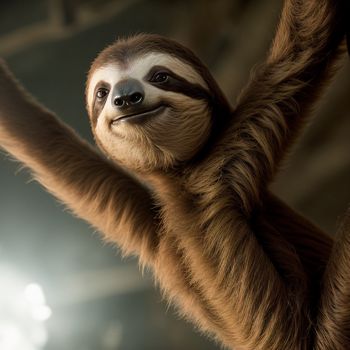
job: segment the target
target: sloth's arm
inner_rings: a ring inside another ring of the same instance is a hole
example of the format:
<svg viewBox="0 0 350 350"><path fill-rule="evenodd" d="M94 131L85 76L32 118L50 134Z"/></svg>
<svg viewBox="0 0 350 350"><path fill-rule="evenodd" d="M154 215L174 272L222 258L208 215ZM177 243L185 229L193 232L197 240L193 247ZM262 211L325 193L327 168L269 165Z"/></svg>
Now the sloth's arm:
<svg viewBox="0 0 350 350"><path fill-rule="evenodd" d="M340 55L344 50L342 43L345 33L344 7L346 6L346 0L286 0L284 6L277 32L266 61L255 69L248 84L239 97L234 113L231 127L227 134L226 147L231 148L232 159L226 170L234 177L233 189L237 194L237 202L243 210L249 214L260 198L261 190L265 188L274 175L286 151L291 144L323 89L335 72L335 64Z"/></svg>
<svg viewBox="0 0 350 350"><path fill-rule="evenodd" d="M151 196L141 185L138 181L132 178L120 168L112 164L103 158L71 129L60 121L50 112L34 101L16 82L4 64L0 60L0 146L32 170L35 178L60 200L66 204L76 214L90 223L105 234L105 238L116 242L122 247L125 253L136 253L141 255L145 262L151 258L156 238L156 231Z"/></svg>
<svg viewBox="0 0 350 350"><path fill-rule="evenodd" d="M309 232L310 240L302 235L304 229L306 233L310 229L287 211L283 211L284 221L280 215L282 206L277 202L266 198L266 187L275 173L286 150L293 140L325 84L334 72L334 63L342 51L340 45L345 33L341 1L330 0L286 0L277 34L266 62L256 70L239 100L232 119L232 124L217 148L193 179L192 188L204 209L201 215L201 227L205 232L200 235L194 233L181 236L180 240L184 263L179 266L187 266L189 284L199 295L196 300L201 303L214 330L216 325L221 338L227 340L227 344L241 349L300 349L311 348L312 344L306 345L308 337L314 337L310 333L310 300L307 295L309 287L304 264L312 270L307 260L313 256L307 251L317 243L328 258L331 240L316 242L318 231ZM256 205L264 200L270 211L259 214ZM298 232L301 242L295 242L294 229ZM291 240L284 240L286 230ZM315 283L315 291L319 291L319 284ZM295 244L302 256L296 254ZM318 300L311 300L313 307ZM188 218L188 228L192 221ZM326 263L322 259L322 269ZM235 211L229 208L235 205Z"/></svg>
<svg viewBox="0 0 350 350"><path fill-rule="evenodd" d="M348 349L350 342L350 208L346 217L338 233L324 277L321 302L316 334L317 334L315 349L319 350L324 349Z"/></svg>
<svg viewBox="0 0 350 350"><path fill-rule="evenodd" d="M349 2L344 0L337 1L325 0L286 0L278 30L266 62L259 66L254 72L249 83L239 98L235 111L229 137L233 157L225 171L229 173L234 196L239 208L245 215L250 216L257 204L262 201L264 206L270 203L265 203L262 194L273 177L286 151L294 140L318 98L335 71L337 60L346 49L342 44L346 30L346 26L349 14ZM330 257L320 292L322 300L315 339L315 349L347 349L350 342L350 280L349 276L350 266L350 225L348 220L337 239ZM282 221L275 235L271 231L265 232L275 240L274 236L279 237L284 228ZM309 259L310 253L306 250L299 257ZM275 243L271 245L275 251L279 250ZM280 261L287 261L282 254ZM286 218L286 224L290 224L290 219ZM264 242L264 232L260 232ZM310 245L310 250L314 250L314 245ZM301 242L306 240L301 236Z"/></svg>
<svg viewBox="0 0 350 350"><path fill-rule="evenodd" d="M172 228L171 235L165 235L160 239L159 264L156 268L162 284L175 301L180 300L184 308L204 330L211 330L230 349L260 350L305 349L310 330L308 310L307 281L300 261L288 243L284 241L276 228L266 220L250 222L233 208L229 187L225 182L216 180L214 184L207 183L201 195L187 202L181 198L181 191L174 191L171 200L164 200L170 206L166 211L167 224ZM287 221L283 224L285 230L293 231L294 227ZM263 216L281 214L278 208ZM195 211L192 209L192 200L198 200ZM291 216L287 210L282 216ZM307 223L302 229L307 229Z"/></svg>

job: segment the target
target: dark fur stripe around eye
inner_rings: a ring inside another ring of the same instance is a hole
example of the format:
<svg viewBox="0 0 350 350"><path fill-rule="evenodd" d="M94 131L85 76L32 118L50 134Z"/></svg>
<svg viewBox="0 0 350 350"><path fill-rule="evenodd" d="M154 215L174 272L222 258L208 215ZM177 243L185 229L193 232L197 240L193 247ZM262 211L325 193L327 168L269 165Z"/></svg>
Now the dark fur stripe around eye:
<svg viewBox="0 0 350 350"><path fill-rule="evenodd" d="M154 66L146 76L144 79L160 89L173 92L180 93L192 98L197 99L207 100L209 103L212 99L211 96L207 90L198 84L191 83L182 77L176 74L167 68L163 66ZM163 72L169 74L169 79L165 82L152 82L151 79L157 72Z"/></svg>
<svg viewBox="0 0 350 350"><path fill-rule="evenodd" d="M91 122L94 128L96 126L98 117L102 110L106 102L108 95L108 94L102 99L101 100L95 97L99 88L104 88L109 91L110 91L111 87L107 82L101 81L96 86L94 90L92 110L91 117Z"/></svg>

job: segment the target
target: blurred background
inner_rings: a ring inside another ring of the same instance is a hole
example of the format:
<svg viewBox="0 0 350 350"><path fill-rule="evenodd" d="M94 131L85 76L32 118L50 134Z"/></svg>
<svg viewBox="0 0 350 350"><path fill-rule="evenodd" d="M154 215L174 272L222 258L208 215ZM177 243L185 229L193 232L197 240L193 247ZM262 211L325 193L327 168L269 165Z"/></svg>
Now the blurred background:
<svg viewBox="0 0 350 350"><path fill-rule="evenodd" d="M135 259L121 259L118 248L103 244L98 236L87 224L72 216L36 183L31 181L29 174L2 152L0 158L0 350L109 350L220 349L217 345L196 332L192 326L177 318L174 310L168 307L153 284L149 273L141 274ZM281 0L106 0L102 1L92 0L13 0L0 2L0 56L6 59L14 73L32 94L74 128L85 138L93 142L84 105L84 82L90 63L100 50L120 36L141 32L159 33L174 38L193 49L209 67L228 97L233 101L247 79L252 66L262 60L272 38L281 7ZM315 118L301 138L273 187L274 191L294 207L331 234L335 232L339 219L344 213L350 201L350 69L347 57L342 68L315 113Z"/></svg>

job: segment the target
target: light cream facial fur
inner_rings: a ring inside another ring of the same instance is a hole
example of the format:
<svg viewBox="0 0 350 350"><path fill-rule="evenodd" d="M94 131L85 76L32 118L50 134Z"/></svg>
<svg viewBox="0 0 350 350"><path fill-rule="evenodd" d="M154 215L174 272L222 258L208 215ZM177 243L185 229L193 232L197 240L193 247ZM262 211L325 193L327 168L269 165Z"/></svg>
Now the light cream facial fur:
<svg viewBox="0 0 350 350"><path fill-rule="evenodd" d="M112 93L108 95L105 104L98 117L94 131L99 143L111 158L131 168L145 171L156 168L167 168L178 162L187 160L194 156L208 136L211 123L210 113L206 101L192 98L181 93L168 91L156 87L143 79L153 66L164 66L189 82L207 89L206 84L202 78L191 66L172 56L158 53L154 53L141 57L131 62L125 67L119 66L115 63L106 65L94 72L88 88L88 109L92 114L95 87L101 80L111 85L111 90L120 81L126 79L137 79L142 85L145 93L144 104L153 105L165 100L169 106L162 113L139 125L121 122L111 126L111 120L117 116L119 112L112 102Z"/></svg>
<svg viewBox="0 0 350 350"><path fill-rule="evenodd" d="M90 114L91 112L92 104L94 96L94 90L97 83L102 80L113 86L119 81L128 78L136 79L143 83L143 87L146 89L151 86L143 82L144 77L152 66L158 66L156 65L164 66L168 68L190 82L194 82L207 89L206 84L203 79L191 66L176 58L166 54L158 53L151 53L147 55L139 57L131 62L125 67L118 66L117 63L104 66L95 71L90 81L88 88L87 101Z"/></svg>

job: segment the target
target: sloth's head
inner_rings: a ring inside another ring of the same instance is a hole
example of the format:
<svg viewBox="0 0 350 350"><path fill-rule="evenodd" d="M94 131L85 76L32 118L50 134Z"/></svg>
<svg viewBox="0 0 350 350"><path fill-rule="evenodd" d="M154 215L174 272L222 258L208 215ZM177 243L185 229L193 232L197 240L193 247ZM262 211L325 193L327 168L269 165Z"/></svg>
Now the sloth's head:
<svg viewBox="0 0 350 350"><path fill-rule="evenodd" d="M143 34L126 39L119 40L101 52L93 63L89 73L86 89L87 107L96 141L102 150L112 159L123 164L132 169L146 171L156 169L165 169L176 166L192 159L203 149L213 133L214 126L221 115L227 113L229 109L227 102L208 70L190 50L175 42L157 35L147 35Z"/></svg>

